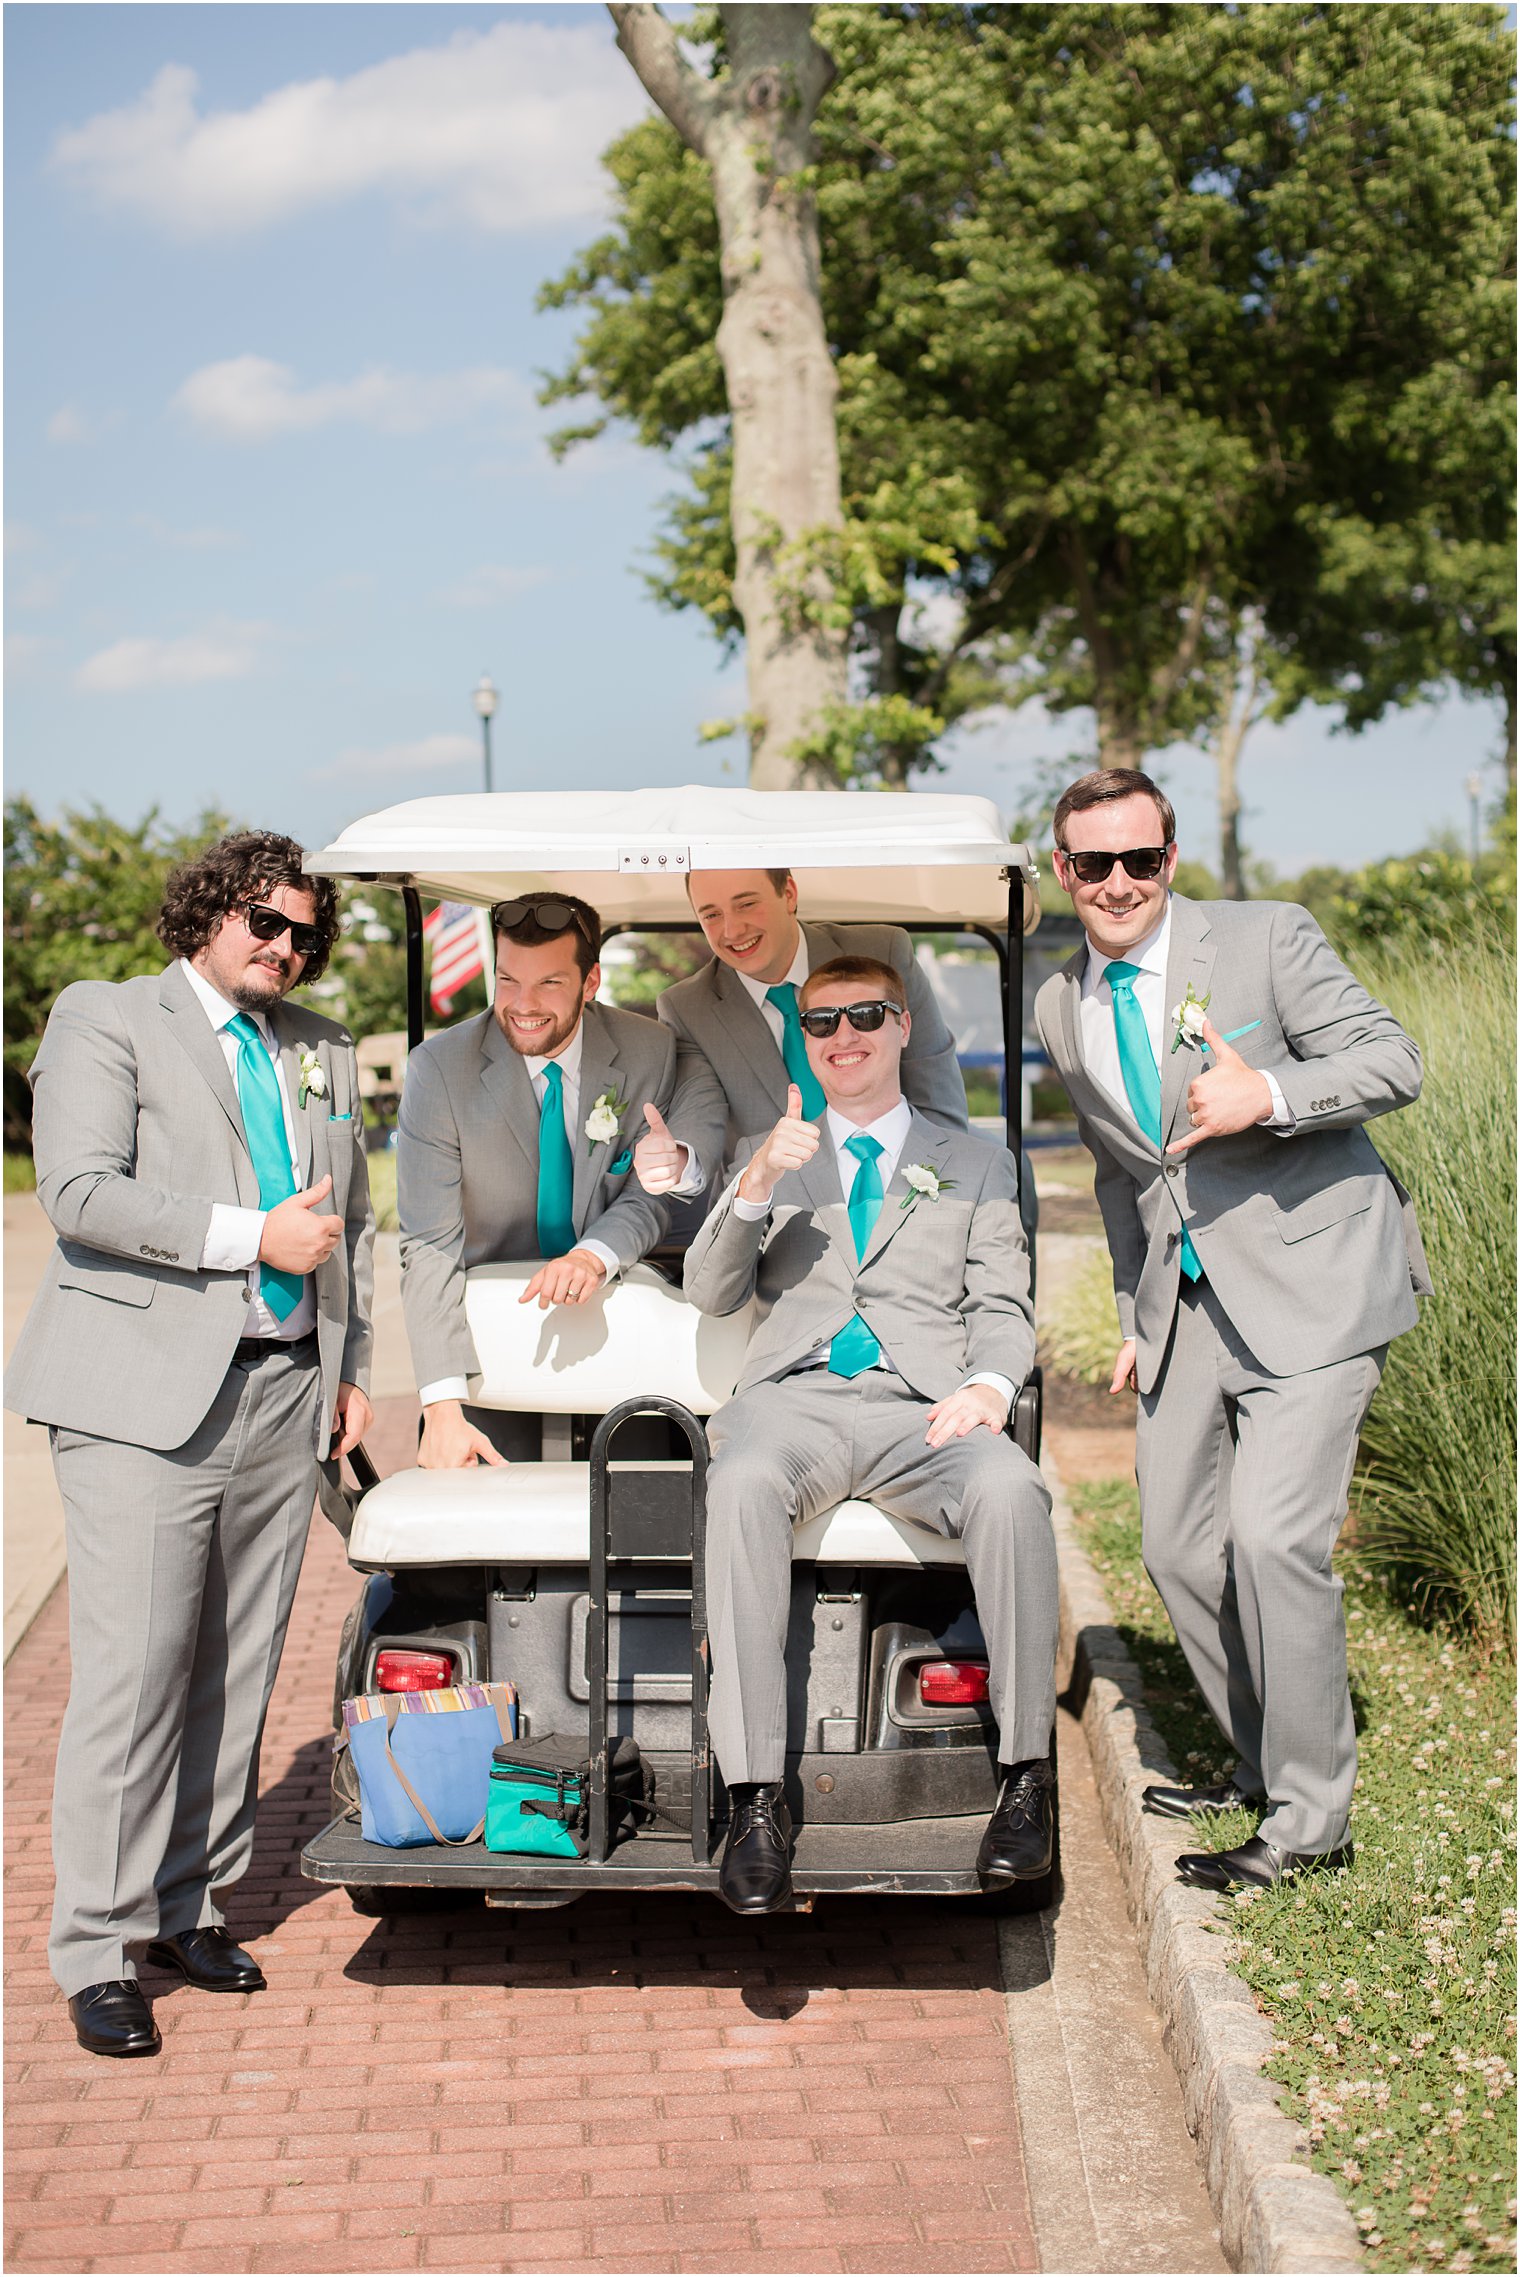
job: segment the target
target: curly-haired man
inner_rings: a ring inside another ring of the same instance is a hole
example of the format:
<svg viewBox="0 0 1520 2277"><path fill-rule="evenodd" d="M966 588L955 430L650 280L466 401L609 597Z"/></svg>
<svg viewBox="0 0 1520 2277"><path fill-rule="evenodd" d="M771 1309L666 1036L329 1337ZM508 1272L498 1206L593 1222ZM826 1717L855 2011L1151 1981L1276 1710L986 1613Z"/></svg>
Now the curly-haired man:
<svg viewBox="0 0 1520 2277"><path fill-rule="evenodd" d="M277 833L249 832L224 839L171 876L158 933L176 959L158 976L71 984L57 999L32 1072L37 1190L59 1239L6 1378L6 1406L48 1426L67 1528L72 1685L57 1758L53 1828L56 1887L49 1957L83 2047L112 2057L155 2054L160 2038L135 1976L136 1950L207 1991L248 1993L266 1980L224 1930L220 1896L246 1869L252 1845L259 1747L324 1456L336 1459L367 1428L372 1228L352 1040L334 1023L283 1000L322 973L339 927L335 888L303 874L301 847Z"/></svg>

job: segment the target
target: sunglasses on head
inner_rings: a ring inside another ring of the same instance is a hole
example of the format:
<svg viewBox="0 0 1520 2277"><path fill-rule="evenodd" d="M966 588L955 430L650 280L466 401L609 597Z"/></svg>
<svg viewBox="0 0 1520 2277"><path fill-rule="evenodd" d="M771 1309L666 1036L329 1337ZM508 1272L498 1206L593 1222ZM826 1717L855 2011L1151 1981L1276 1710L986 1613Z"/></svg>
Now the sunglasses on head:
<svg viewBox="0 0 1520 2277"><path fill-rule="evenodd" d="M255 902L244 905L242 915L249 930L255 938L263 942L274 942L288 929L294 953L304 958L310 957L321 948L324 939L322 927L292 920L276 908Z"/></svg>
<svg viewBox="0 0 1520 2277"><path fill-rule="evenodd" d="M552 897L534 897L528 896L501 902L492 911L493 926L498 930L508 930L530 916L546 931L560 934L573 926L595 951L600 947L585 914L563 899Z"/></svg>
<svg viewBox="0 0 1520 2277"><path fill-rule="evenodd" d="M1063 850L1066 861L1079 882L1097 885L1108 878L1115 862L1121 863L1128 876L1136 880L1152 880L1161 874L1170 848L1166 846L1134 848L1120 853L1097 851L1072 852Z"/></svg>
<svg viewBox="0 0 1520 2277"><path fill-rule="evenodd" d="M847 1018L852 1028L866 1034L880 1028L888 1011L901 1018L901 1007L887 1000L873 1000L842 1007L822 1007L799 1011L799 1021L807 1034L820 1039L831 1037L838 1031L841 1020Z"/></svg>

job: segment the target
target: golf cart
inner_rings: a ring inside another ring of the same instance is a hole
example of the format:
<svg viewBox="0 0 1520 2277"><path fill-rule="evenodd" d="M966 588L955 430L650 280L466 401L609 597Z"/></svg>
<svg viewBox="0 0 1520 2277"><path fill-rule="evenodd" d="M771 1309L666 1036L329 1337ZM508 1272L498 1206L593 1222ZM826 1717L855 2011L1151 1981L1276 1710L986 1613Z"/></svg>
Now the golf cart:
<svg viewBox="0 0 1520 2277"><path fill-rule="evenodd" d="M363 1840L351 1763L336 1750L333 1820L301 1856L308 1878L347 1885L362 1911L388 1911L414 1890L475 1889L497 1907L563 1906L591 1888L714 1890L727 1806L709 1754L703 1564L706 1419L733 1392L749 1318L703 1318L682 1295L678 1255L657 1252L584 1307L541 1310L517 1302L539 1260L499 1260L469 1272L466 1305L482 1373L471 1400L540 1419L542 1459L456 1472L405 1470L381 1481L357 1450L360 1488L347 1555L364 1580L340 1642L334 1701L381 1690L509 1680L519 1695L519 1739L586 1733L592 1780L585 1854L565 1859L499 1854L479 1845L390 1848ZM891 922L925 934L976 934L997 956L1002 992L1008 1122L987 1137L1019 1154L1023 936L1038 919L1033 860L986 800L966 796L780 793L685 788L624 793L504 794L420 799L359 820L306 862L310 872L399 891L405 911L411 1045L422 1040L424 901L489 903L530 891L575 893L600 911L607 932L696 932L685 888L691 870L789 867L808 919ZM921 1894L1030 1911L1051 1902L1056 1873L982 1900L973 1858L999 1788L985 1653L960 1544L852 1500L795 1531L789 1640L787 1794L797 1832L793 1878L800 1909L825 1892ZM654 1776L654 1817L636 1834L610 1840L609 1751L630 1734ZM1040 1450L1039 1372L1020 1394L1009 1429L1033 1460Z"/></svg>

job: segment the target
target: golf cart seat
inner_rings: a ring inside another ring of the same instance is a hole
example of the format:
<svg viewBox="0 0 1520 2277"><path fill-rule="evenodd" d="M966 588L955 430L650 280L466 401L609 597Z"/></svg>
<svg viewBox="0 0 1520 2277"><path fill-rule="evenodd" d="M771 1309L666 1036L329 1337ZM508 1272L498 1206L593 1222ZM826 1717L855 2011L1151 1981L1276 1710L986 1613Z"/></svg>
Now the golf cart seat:
<svg viewBox="0 0 1520 2277"><path fill-rule="evenodd" d="M718 1320L702 1314L647 1265L634 1266L592 1304L546 1311L519 1301L537 1262L476 1267L467 1277L467 1312L482 1371L470 1384L472 1402L483 1406L548 1415L599 1415L656 1387L704 1419L731 1396L748 1337L749 1311ZM408 1470L392 1475L363 1495L348 1546L349 1561L362 1570L470 1564L586 1565L590 1546L589 1464L547 1460L456 1472ZM848 1501L810 1521L794 1533L793 1559L843 1566L963 1566L961 1543L885 1514L864 1502ZM639 1463L639 1470L684 1467Z"/></svg>

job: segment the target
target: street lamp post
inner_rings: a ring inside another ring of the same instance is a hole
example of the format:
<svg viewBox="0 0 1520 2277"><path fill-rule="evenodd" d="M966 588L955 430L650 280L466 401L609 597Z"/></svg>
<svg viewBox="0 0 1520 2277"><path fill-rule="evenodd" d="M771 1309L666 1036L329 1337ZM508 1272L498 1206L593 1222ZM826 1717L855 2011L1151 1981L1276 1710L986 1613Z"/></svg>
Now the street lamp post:
<svg viewBox="0 0 1520 2277"><path fill-rule="evenodd" d="M473 693L473 702L482 724L484 770L484 788L488 794L493 791L492 765L491 721L498 705L498 693L488 674L483 674Z"/></svg>
<svg viewBox="0 0 1520 2277"><path fill-rule="evenodd" d="M1472 866L1476 872L1481 854L1481 798L1483 786L1481 776L1475 772L1466 778L1465 787L1469 802L1470 842Z"/></svg>

